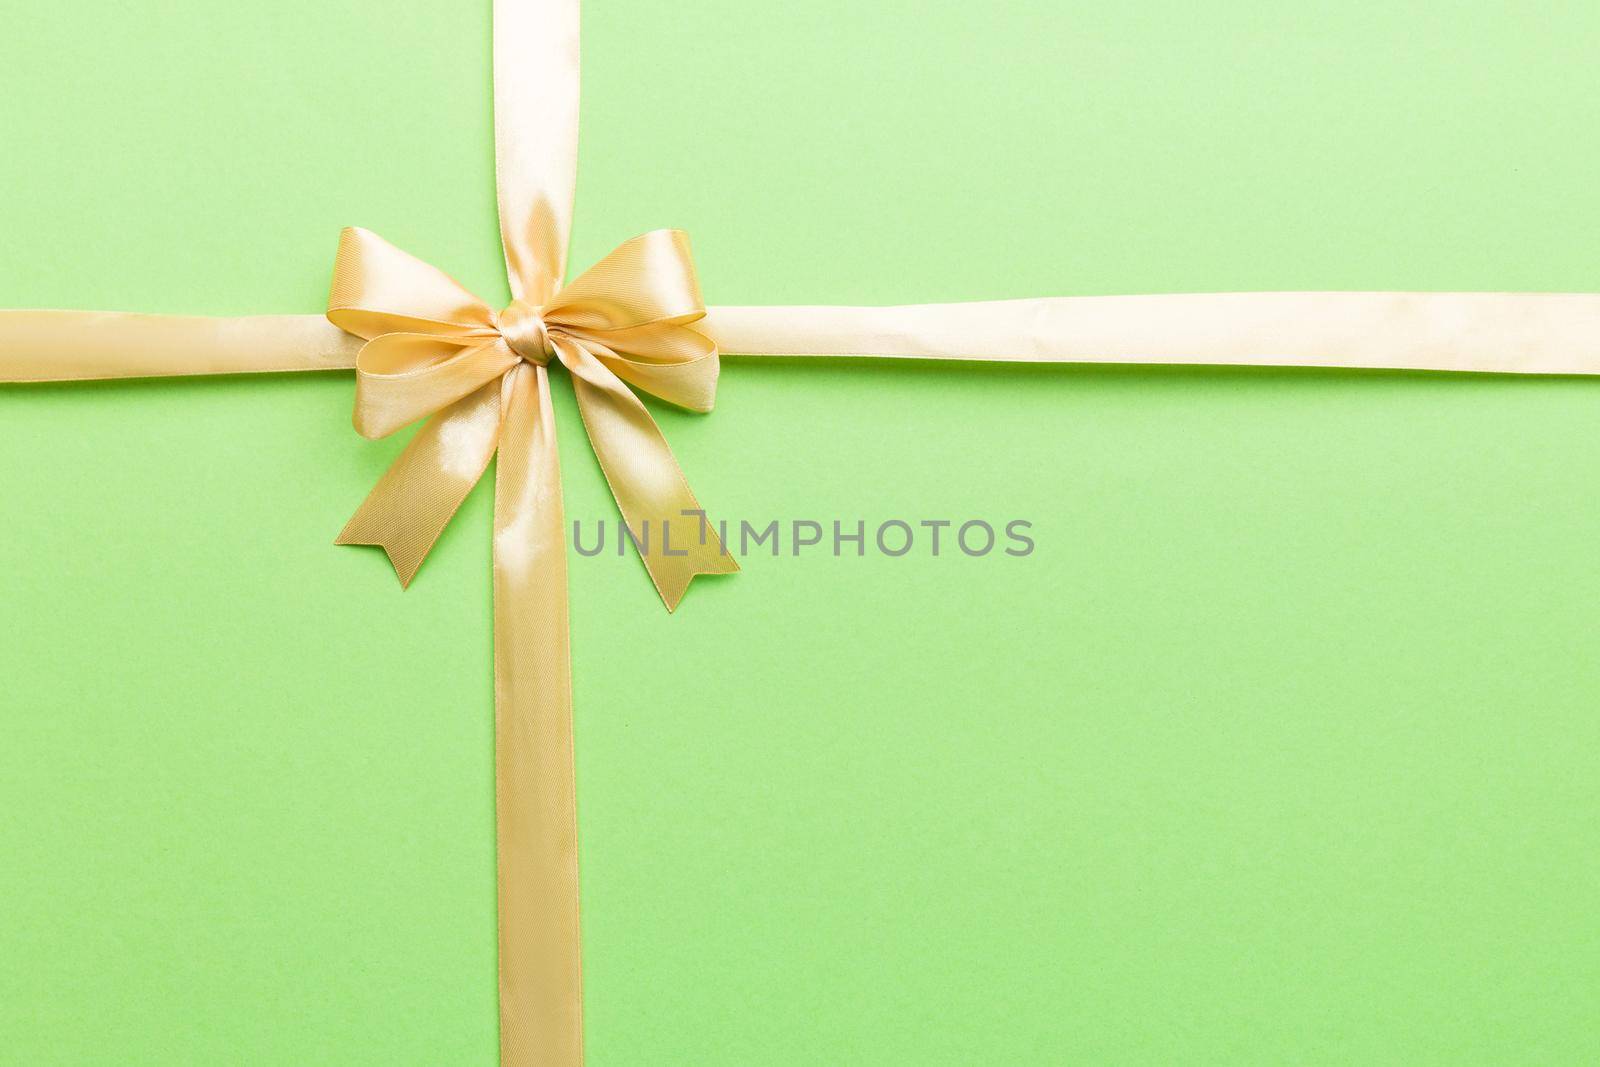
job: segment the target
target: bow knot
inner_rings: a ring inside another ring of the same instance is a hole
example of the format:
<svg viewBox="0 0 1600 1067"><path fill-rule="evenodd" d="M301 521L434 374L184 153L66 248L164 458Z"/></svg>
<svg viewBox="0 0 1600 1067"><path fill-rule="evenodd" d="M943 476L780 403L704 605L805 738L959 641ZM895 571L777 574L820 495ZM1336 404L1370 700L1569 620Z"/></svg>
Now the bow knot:
<svg viewBox="0 0 1600 1067"><path fill-rule="evenodd" d="M515 299L499 313L497 325L501 336L512 350L524 360L538 366L546 366L556 353L542 315L542 308L535 308L520 299Z"/></svg>
<svg viewBox="0 0 1600 1067"><path fill-rule="evenodd" d="M362 228L342 232L329 302L328 320L367 341L357 356L356 429L369 438L386 436L420 419L430 417L340 534L339 543L376 544L385 548L403 584L408 582L452 515L499 449L499 481L528 481L524 491L502 489L504 529L497 509L496 560L542 560L563 547L547 365L554 357L568 369L586 430L604 474L659 593L671 610L695 574L737 571L714 535L705 536L701 511L651 414L629 386L690 410L711 411L719 368L716 345L693 327L705 314L685 234L661 229L625 242L538 307L516 298L499 314L451 278Z"/></svg>

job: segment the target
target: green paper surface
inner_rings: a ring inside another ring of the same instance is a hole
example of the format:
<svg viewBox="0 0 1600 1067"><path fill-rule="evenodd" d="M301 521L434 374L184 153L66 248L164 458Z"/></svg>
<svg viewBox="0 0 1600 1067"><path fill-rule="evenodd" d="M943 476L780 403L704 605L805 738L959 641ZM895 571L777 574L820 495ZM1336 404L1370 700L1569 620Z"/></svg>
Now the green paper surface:
<svg viewBox="0 0 1600 1067"><path fill-rule="evenodd" d="M1600 1058L1599 820L1600 380L1287 370L952 366L727 359L714 415L655 410L699 498L727 520L1029 520L1038 547L1030 557L751 555L736 578L699 581L669 618L635 558L572 559L571 585L589 1064L1590 1064ZM476 490L404 595L380 552L330 544L405 437L369 444L351 430L348 373L0 388L0 1061L20 1064L485 1064L496 1054L489 485ZM651 227L690 230L709 303L891 303L1087 293L1293 289L1594 290L1599 151L1593 4L1163 3L589 2L584 13L583 133L574 266ZM8 11L0 52L0 305L226 314L321 311L339 227L361 224L503 301L493 199L488 1L64 2ZM568 519L615 519L564 382L556 381Z"/></svg>

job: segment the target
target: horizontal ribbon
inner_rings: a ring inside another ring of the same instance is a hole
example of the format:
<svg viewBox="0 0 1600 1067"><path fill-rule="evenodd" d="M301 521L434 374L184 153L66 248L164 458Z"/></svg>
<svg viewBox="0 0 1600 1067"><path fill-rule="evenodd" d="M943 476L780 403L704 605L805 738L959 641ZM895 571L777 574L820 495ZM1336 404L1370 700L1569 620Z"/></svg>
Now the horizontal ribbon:
<svg viewBox="0 0 1600 1067"><path fill-rule="evenodd" d="M1246 365L1550 374L1600 374L1600 294L1467 292L1359 292L1333 291L1092 296L882 307L711 307L700 326L726 353L1044 362Z"/></svg>
<svg viewBox="0 0 1600 1067"><path fill-rule="evenodd" d="M1248 292L1098 296L892 306L710 306L696 327L723 355L903 358L1043 363L1117 363L1287 366L1541 374L1600 374L1600 293ZM69 311L0 311L0 381L59 380L262 371L354 368L361 343L315 315L214 318ZM127 360L118 342L127 330Z"/></svg>
<svg viewBox="0 0 1600 1067"><path fill-rule="evenodd" d="M317 315L278 315L231 317L186 316L74 310L0 310L0 382L33 382L340 369L352 368L361 343Z"/></svg>

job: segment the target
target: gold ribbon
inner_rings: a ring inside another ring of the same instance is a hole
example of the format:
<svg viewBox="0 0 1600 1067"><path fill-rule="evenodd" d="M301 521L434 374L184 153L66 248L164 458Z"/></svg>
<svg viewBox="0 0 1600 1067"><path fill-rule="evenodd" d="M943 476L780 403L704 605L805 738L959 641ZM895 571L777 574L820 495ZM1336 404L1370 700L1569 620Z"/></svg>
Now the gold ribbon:
<svg viewBox="0 0 1600 1067"><path fill-rule="evenodd" d="M494 0L494 90L497 190L511 304L497 313L448 277L361 229L342 235L327 316L186 317L86 311L0 311L0 382L356 368L356 427L371 438L428 418L337 539L382 545L405 583L497 452L494 546L497 837L501 1061L510 1067L578 1067L582 1060L581 981L564 536L549 379L552 360L568 368L590 440L628 527L642 544L655 529L657 551L642 551L648 572L670 611L695 574L737 570L699 521L675 551L660 544L665 530L699 508L654 421L629 385L686 408L711 410L720 349L748 355L833 355L1058 362L1226 363L1600 374L1600 294L1242 293L1067 298L893 307L703 307L684 235L660 230L629 241L563 288L577 150L578 0Z"/></svg>
<svg viewBox="0 0 1600 1067"><path fill-rule="evenodd" d="M725 354L874 357L1029 362L1188 364L1427 370L1535 374L1600 374L1600 293L1336 292L1259 292L1088 296L884 307L794 306L711 307L700 327Z"/></svg>
<svg viewBox="0 0 1600 1067"><path fill-rule="evenodd" d="M1461 371L1526 374L1600 374L1600 293L1556 293L1339 291L1116 295L893 306L709 306L695 329L713 341L722 356L901 358L999 362L1188 364ZM221 318L86 311L0 311L0 382L353 368L361 343L316 314Z"/></svg>

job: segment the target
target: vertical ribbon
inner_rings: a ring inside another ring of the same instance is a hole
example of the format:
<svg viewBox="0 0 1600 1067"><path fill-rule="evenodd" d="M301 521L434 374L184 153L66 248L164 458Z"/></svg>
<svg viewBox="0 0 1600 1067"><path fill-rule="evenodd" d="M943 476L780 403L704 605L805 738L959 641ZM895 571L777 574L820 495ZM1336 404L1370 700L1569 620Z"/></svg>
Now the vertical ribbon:
<svg viewBox="0 0 1600 1067"><path fill-rule="evenodd" d="M502 378L503 423L496 472L494 542L495 737L500 1035L501 1063L510 1067L575 1067L582 1062L581 970L578 871L565 550L557 452L547 368L523 365Z"/></svg>
<svg viewBox="0 0 1600 1067"><path fill-rule="evenodd" d="M496 478L494 557L495 736L500 1045L502 1067L580 1067L583 1058L578 869L566 572L559 474L548 369L525 364L504 376L501 397L502 428ZM564 275L576 177L579 75L579 17L577 0L494 0L493 63L497 195L501 236L512 295L534 306L542 305L556 292Z"/></svg>

